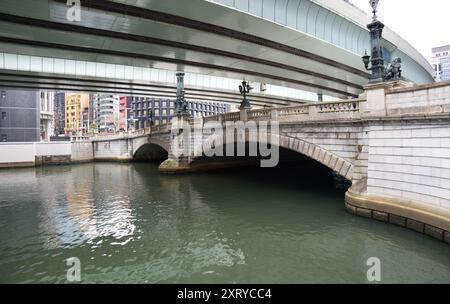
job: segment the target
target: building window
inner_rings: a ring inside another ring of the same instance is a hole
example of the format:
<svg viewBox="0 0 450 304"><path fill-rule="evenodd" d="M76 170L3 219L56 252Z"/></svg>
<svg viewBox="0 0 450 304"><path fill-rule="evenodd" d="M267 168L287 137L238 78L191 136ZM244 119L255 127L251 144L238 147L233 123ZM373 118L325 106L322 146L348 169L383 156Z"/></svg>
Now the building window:
<svg viewBox="0 0 450 304"><path fill-rule="evenodd" d="M7 135L6 134L2 134L1 137L1 141L3 142L7 142Z"/></svg>
<svg viewBox="0 0 450 304"><path fill-rule="evenodd" d="M2 112L1 115L1 119L4 120L6 119L6 112Z"/></svg>

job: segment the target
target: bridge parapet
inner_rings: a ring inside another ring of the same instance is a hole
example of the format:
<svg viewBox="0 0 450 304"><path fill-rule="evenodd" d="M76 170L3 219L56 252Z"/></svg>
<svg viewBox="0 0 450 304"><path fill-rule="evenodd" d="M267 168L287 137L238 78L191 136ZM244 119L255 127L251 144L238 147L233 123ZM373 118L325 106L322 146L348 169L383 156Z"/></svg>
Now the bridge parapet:
<svg viewBox="0 0 450 304"><path fill-rule="evenodd" d="M217 118L221 117L223 122L228 121L239 121L240 119L240 112L230 112L232 113L227 113L220 115L217 116Z"/></svg>
<svg viewBox="0 0 450 304"><path fill-rule="evenodd" d="M349 101L345 101L337 102L326 103L320 104L317 106L319 110L318 113L333 113L354 112L358 112L359 110L359 103L366 100L353 100Z"/></svg>
<svg viewBox="0 0 450 304"><path fill-rule="evenodd" d="M247 120L256 121L272 121L289 122L308 121L320 121L338 119L352 119L359 118L360 103L367 101L364 99L355 99L353 100L345 100L333 102L308 104L285 107L250 110L245 111ZM226 122L229 121L234 122L240 120L243 115L239 112L232 112L219 115L209 116L204 118L203 122L214 121Z"/></svg>
<svg viewBox="0 0 450 304"><path fill-rule="evenodd" d="M393 89L387 89L385 94L386 96L386 100L387 116L400 116L423 115L433 115L446 114L450 113L450 81L432 84L412 87Z"/></svg>
<svg viewBox="0 0 450 304"><path fill-rule="evenodd" d="M267 121L271 119L272 117L271 113L273 112L269 109L257 109L259 110L254 110L248 111L247 116L247 118L250 120L257 121L264 120L262 121Z"/></svg>

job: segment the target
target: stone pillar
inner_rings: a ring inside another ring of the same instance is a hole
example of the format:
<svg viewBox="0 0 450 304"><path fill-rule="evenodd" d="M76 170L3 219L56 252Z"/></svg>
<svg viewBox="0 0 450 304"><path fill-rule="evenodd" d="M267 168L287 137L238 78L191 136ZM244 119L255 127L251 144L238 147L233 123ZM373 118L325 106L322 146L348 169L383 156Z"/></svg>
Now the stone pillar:
<svg viewBox="0 0 450 304"><path fill-rule="evenodd" d="M367 101L365 104L361 105L360 110L364 116L373 116L382 117L386 116L387 112L386 105L386 101L385 90L389 87L388 83L380 82L379 83L369 84L365 86L366 95Z"/></svg>
<svg viewBox="0 0 450 304"><path fill-rule="evenodd" d="M317 118L318 112L318 106L317 106L314 104L310 104L308 108L308 119L311 120L315 120Z"/></svg>
<svg viewBox="0 0 450 304"><path fill-rule="evenodd" d="M387 116L386 94L386 90L396 88L409 87L414 84L400 80L397 80L399 81L385 82L369 84L364 87L366 95L367 102L361 104L360 109L361 114L366 117L383 117Z"/></svg>
<svg viewBox="0 0 450 304"><path fill-rule="evenodd" d="M177 73L176 72L177 82L177 89L175 107L175 113L178 115L189 116L189 112L188 110L187 103L184 97L185 92L184 85L184 76L185 74L181 72Z"/></svg>
<svg viewBox="0 0 450 304"><path fill-rule="evenodd" d="M271 120L274 121L278 121L278 113L279 109L278 111L275 107L275 109L271 109L270 114Z"/></svg>
<svg viewBox="0 0 450 304"><path fill-rule="evenodd" d="M190 145L192 144L191 139L192 139L191 132L191 120L189 116L180 114L176 116L176 121L172 120L171 122L172 126L170 137L170 149L168 159L161 163L159 167L159 171L163 173L174 173L191 172L191 168L189 164L191 159L190 155L185 155L185 153L190 153L191 149ZM176 138L178 146L173 146Z"/></svg>
<svg viewBox="0 0 450 304"><path fill-rule="evenodd" d="M248 119L247 110L249 109L245 108L240 108L240 119L241 121L246 122Z"/></svg>

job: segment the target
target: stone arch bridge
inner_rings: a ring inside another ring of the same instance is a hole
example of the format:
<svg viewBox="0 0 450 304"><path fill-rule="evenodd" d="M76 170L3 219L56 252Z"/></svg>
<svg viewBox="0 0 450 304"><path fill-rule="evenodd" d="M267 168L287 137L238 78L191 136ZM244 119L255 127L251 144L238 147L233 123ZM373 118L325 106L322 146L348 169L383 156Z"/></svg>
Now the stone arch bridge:
<svg viewBox="0 0 450 304"><path fill-rule="evenodd" d="M166 159L160 166L160 170L166 172L187 172L206 168L198 165L201 161L207 159L200 154L179 153L187 144L197 150L208 142L212 148L222 144L226 134L217 135L215 131L196 133L195 128L214 124L222 129L227 123L244 122L280 122L276 134L270 130L256 140L269 142L283 149L295 152L320 163L352 182L352 186L346 194L346 208L350 213L407 227L450 243L450 83L444 83L420 86L413 86L400 82L368 86L361 99L256 110L246 110L193 120L181 119L192 131L187 135L180 135L175 143L176 136L181 131L171 132L174 124L159 127L152 130L142 130L138 133L94 138L94 160ZM252 132L248 131L244 133L248 142Z"/></svg>

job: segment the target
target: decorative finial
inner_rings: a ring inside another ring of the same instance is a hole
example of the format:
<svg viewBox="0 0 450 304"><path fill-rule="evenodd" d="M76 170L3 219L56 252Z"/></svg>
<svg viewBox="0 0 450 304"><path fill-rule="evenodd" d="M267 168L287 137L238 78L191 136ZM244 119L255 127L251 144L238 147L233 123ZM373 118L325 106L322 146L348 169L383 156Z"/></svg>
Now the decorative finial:
<svg viewBox="0 0 450 304"><path fill-rule="evenodd" d="M379 0L370 0L369 3L371 6L373 10L372 13L373 11L373 21L376 21L377 19L377 14L376 16L377 10L377 8Z"/></svg>

